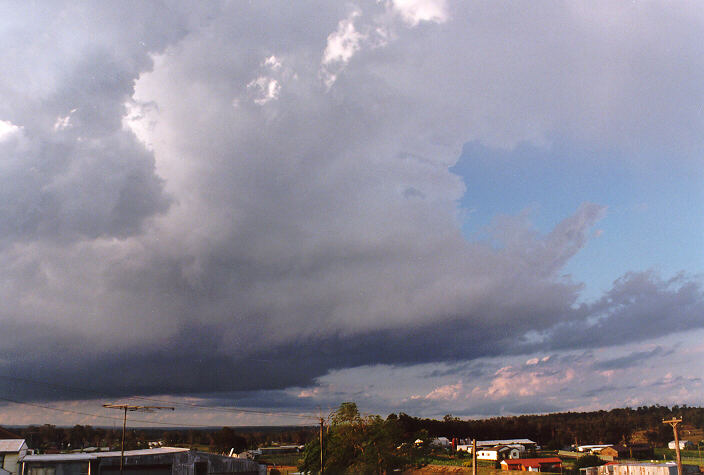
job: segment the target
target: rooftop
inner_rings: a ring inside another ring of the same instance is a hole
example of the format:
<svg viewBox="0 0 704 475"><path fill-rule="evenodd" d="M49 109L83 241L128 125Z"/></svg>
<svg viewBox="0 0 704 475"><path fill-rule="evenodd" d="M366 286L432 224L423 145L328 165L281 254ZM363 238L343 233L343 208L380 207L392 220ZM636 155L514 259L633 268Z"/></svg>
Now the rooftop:
<svg viewBox="0 0 704 475"><path fill-rule="evenodd" d="M477 440L476 442L477 446L494 446L498 445L521 444L538 444L530 439L500 439L498 440Z"/></svg>
<svg viewBox="0 0 704 475"><path fill-rule="evenodd" d="M114 451L110 452L73 453L65 454L55 454L27 455L22 460L26 462L38 462L83 461L94 460L99 458L118 457L121 455L121 451ZM150 455L155 455L188 451L188 448L170 447L162 447L158 448L124 451L125 457L131 456Z"/></svg>
<svg viewBox="0 0 704 475"><path fill-rule="evenodd" d="M0 452L19 452L22 446L26 441L23 439L0 439Z"/></svg>

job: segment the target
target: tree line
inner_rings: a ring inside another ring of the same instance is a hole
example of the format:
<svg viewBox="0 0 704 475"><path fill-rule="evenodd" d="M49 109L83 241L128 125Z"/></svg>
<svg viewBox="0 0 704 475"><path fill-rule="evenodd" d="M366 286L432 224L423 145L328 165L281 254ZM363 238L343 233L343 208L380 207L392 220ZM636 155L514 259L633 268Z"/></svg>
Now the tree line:
<svg viewBox="0 0 704 475"><path fill-rule="evenodd" d="M388 425L383 430L392 432L399 443L415 440L418 434L426 433L431 437L441 436L485 440L511 438L530 438L547 449L557 449L574 444L635 442L636 433L650 445L663 446L672 439L672 429L661 422L664 418L683 417L685 424L699 429L704 428L704 408L697 407L652 405L633 408L623 408L586 412L569 412L540 415L527 415L471 420L464 420L448 414L442 419L419 418L402 413L389 415L385 420L377 416L365 421L364 427L378 429L381 421ZM223 427L219 429L185 429L129 428L126 434L126 449L147 448L150 441L160 441L169 446L196 447L222 453L234 448L236 452L276 443L291 444L303 444L317 437L317 427L287 427L257 428ZM119 450L121 439L121 429L76 425L72 427L62 427L47 424L11 430L27 440L29 447L40 452L74 450L89 447L108 447Z"/></svg>
<svg viewBox="0 0 704 475"><path fill-rule="evenodd" d="M233 449L237 452L277 443L305 444L315 432L315 427L230 428L224 427L218 429L173 429L167 430L151 428L128 428L125 435L125 450L149 448L149 442L158 442L168 446L177 446L201 448L220 453L226 453ZM89 447L107 447L118 451L121 446L122 430L84 425L76 425L72 427L59 427L49 424L12 429L12 432L25 439L29 447L39 453L85 449Z"/></svg>
<svg viewBox="0 0 704 475"><path fill-rule="evenodd" d="M633 408L629 407L588 412L569 412L540 415L527 415L491 418L478 420L462 420L447 414L442 420L412 417L402 413L396 416L404 432L407 436L423 429L427 430L431 435L462 438L475 438L479 440L488 440L512 438L527 438L537 442L547 449L557 449L574 444L603 444L633 443L635 433L641 433L645 442L655 446L663 446L674 437L671 427L662 423L663 419L675 416L683 418L685 424L698 428L704 428L704 408L697 407L652 405Z"/></svg>
<svg viewBox="0 0 704 475"><path fill-rule="evenodd" d="M305 448L299 469L306 472L319 472L322 464L329 473L385 473L423 464L426 457L433 452L444 451L433 447L432 442L435 437L444 436L450 438L472 438L483 440L529 438L549 449L558 449L572 444L619 443L631 443L636 432L643 433L651 445L665 445L672 437L672 428L662 423L662 419L680 415L692 428L704 428L704 408L677 406L670 408L658 405L577 413L573 412L493 418L480 420L464 420L447 414L442 420L413 417L403 413L389 415L385 420L376 415L361 416L355 404L347 401L331 414L330 422L322 437L322 445L318 436L312 437ZM586 455L578 461L578 466L593 466L602 462Z"/></svg>

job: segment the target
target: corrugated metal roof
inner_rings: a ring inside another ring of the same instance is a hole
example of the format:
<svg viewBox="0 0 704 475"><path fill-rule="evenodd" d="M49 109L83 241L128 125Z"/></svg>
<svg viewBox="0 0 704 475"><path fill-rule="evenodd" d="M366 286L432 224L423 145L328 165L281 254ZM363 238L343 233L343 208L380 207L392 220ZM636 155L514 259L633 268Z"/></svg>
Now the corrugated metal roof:
<svg viewBox="0 0 704 475"><path fill-rule="evenodd" d="M96 454L90 453L73 453L71 454L51 454L31 455L27 455L21 459L24 462L55 462L87 461L97 459Z"/></svg>
<svg viewBox="0 0 704 475"><path fill-rule="evenodd" d="M127 456L153 455L189 451L189 448L176 447L160 447L158 448L144 449L125 451L123 455ZM111 452L103 452L95 453L95 456L99 458L120 456L121 452L119 451L115 451Z"/></svg>
<svg viewBox="0 0 704 475"><path fill-rule="evenodd" d="M529 439L503 439L499 440L477 440L476 442L477 446L494 446L498 445L521 444L535 444L537 443ZM471 446L471 440L469 444Z"/></svg>
<svg viewBox="0 0 704 475"><path fill-rule="evenodd" d="M73 461L83 461L94 460L99 458L114 457L120 457L121 451L112 451L110 452L76 453L64 454L27 455L22 460L26 462L46 462L50 461L57 462L64 461L68 462ZM180 452L188 451L188 448L170 447L162 447L158 448L124 451L125 457L132 456L151 455L155 455Z"/></svg>
<svg viewBox="0 0 704 475"><path fill-rule="evenodd" d="M23 439L0 439L0 452L19 452L22 446L26 441Z"/></svg>

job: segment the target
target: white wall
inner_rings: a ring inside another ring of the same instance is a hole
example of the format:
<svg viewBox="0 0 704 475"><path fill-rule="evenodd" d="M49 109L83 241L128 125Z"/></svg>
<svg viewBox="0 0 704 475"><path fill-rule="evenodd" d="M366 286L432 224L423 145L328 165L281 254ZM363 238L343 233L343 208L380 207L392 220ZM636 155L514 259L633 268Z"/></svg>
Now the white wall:
<svg viewBox="0 0 704 475"><path fill-rule="evenodd" d="M9 472L13 475L18 475L19 466L18 459L25 456L27 452L27 447L26 443L23 443L18 453L5 453L3 462L1 468Z"/></svg>

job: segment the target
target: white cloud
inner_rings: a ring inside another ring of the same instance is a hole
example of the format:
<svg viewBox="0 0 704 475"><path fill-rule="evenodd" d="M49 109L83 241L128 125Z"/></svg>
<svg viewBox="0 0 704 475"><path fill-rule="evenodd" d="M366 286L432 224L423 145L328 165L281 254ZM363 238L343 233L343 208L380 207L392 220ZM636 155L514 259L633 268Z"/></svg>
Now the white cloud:
<svg viewBox="0 0 704 475"><path fill-rule="evenodd" d="M323 54L322 63L324 65L337 62L347 63L360 48L360 43L366 37L357 31L354 24L355 19L361 15L360 11L354 9L346 19L340 21L336 31L330 34L327 39L327 44Z"/></svg>
<svg viewBox="0 0 704 475"><path fill-rule="evenodd" d="M255 95L253 101L260 106L278 98L282 87L276 79L260 76L247 84L247 88L253 90Z"/></svg>
<svg viewBox="0 0 704 475"><path fill-rule="evenodd" d="M68 115L62 116L57 117L56 121L53 127L54 131L58 131L66 129L71 126L71 116L78 109L71 109Z"/></svg>
<svg viewBox="0 0 704 475"><path fill-rule="evenodd" d="M269 68L273 71L276 71L280 69L282 65L281 61L274 55L270 55L272 56L267 57L261 65Z"/></svg>
<svg viewBox="0 0 704 475"><path fill-rule="evenodd" d="M313 398L317 396L321 393L321 389L319 388L315 388L311 389L302 389L296 396L296 397L301 398Z"/></svg>
<svg viewBox="0 0 704 475"><path fill-rule="evenodd" d="M425 396L425 399L432 400L445 400L443 401L457 400L462 394L463 388L463 384L461 380L456 383L442 386L436 388Z"/></svg>
<svg viewBox="0 0 704 475"><path fill-rule="evenodd" d="M392 8L401 15L404 21L411 26L415 26L424 21L428 22L443 23L448 20L448 10L446 0L391 0Z"/></svg>
<svg viewBox="0 0 704 475"><path fill-rule="evenodd" d="M4 141L17 134L21 131L21 127L18 126L9 121L0 120L0 141Z"/></svg>
<svg viewBox="0 0 704 475"><path fill-rule="evenodd" d="M361 11L357 10L353 10L346 19L341 20L338 24L336 31L330 34L327 38L327 44L325 48L321 62L321 75L327 87L330 87L336 80L338 75L355 54L360 50L362 41L367 37L356 30L354 22L361 15Z"/></svg>
<svg viewBox="0 0 704 475"><path fill-rule="evenodd" d="M155 125L155 112L153 104L141 103L131 100L124 103L126 113L122 119L123 128L132 132L136 137L148 150L153 151L153 145L150 141L151 133Z"/></svg>
<svg viewBox="0 0 704 475"><path fill-rule="evenodd" d="M553 394L559 391L565 384L569 383L575 378L576 374L574 370L570 368L564 368L548 370L522 370L511 366L507 366L498 370L486 391L479 390L479 394L483 393L486 397L494 399L499 398L505 398L509 396L517 396L521 397L532 396L539 394Z"/></svg>

